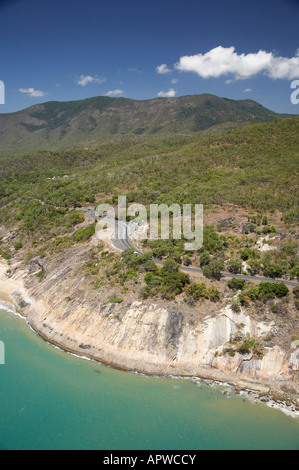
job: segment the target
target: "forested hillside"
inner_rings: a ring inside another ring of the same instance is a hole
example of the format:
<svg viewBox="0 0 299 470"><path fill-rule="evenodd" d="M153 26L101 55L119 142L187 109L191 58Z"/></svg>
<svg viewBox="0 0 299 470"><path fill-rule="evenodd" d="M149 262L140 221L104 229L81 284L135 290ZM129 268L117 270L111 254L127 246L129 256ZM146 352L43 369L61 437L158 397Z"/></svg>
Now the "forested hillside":
<svg viewBox="0 0 299 470"><path fill-rule="evenodd" d="M22 111L10 114L0 114L0 155L4 155L42 149L58 149L95 143L102 137L108 135L150 135L173 134L190 134L208 129L236 127L247 123L268 122L280 117L285 117L269 110L254 101L248 100L235 101L211 95L194 95L168 99L158 98L150 100L140 101L123 98L111 98L103 96L72 102L50 102L33 106Z"/></svg>
<svg viewBox="0 0 299 470"><path fill-rule="evenodd" d="M95 232L95 223L85 220L81 207L92 207L99 202L107 202L116 205L120 195L126 195L128 203L141 203L148 207L152 203L204 204L204 246L197 252L185 252L183 240L145 240L140 247L146 253L141 258L129 251L122 256L110 253L101 245L90 250L90 257L81 268L96 289L108 284L119 294L111 297L111 302L122 302L122 297L130 288L131 294L137 288L143 297L160 295L169 300L184 292L190 303L205 299L215 302L220 298L219 286L191 283L188 275L179 272L179 264L201 267L206 278L217 282L222 271L238 274L260 275L271 278L299 279L298 239L298 199L299 117L258 124L205 135L179 136L106 136L95 146L64 151L37 152L19 156L2 158L0 170L0 213L1 231L0 254L7 259L18 257L28 264L34 259L50 258L55 254L87 242ZM289 290L277 284L267 284L254 289L239 280L233 280L228 287L233 291L244 290L234 308L253 302L286 297ZM153 256L165 264L161 270L151 260ZM264 236L272 246L263 253ZM298 309L298 288L293 294ZM45 274L41 269L37 274L41 280Z"/></svg>

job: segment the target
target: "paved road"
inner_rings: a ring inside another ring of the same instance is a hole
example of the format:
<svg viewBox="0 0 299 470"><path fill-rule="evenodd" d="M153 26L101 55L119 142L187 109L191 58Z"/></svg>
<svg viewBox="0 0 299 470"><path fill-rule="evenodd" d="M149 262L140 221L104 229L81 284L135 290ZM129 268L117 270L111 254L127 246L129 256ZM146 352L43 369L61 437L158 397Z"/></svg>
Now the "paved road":
<svg viewBox="0 0 299 470"><path fill-rule="evenodd" d="M114 221L107 219L102 219L96 216L95 211L86 209L82 209L85 213L86 217L92 220L105 220L105 223L115 227L115 232L111 239L113 246L117 249L121 251L125 251L127 249L133 249L137 254L142 255L143 253L136 248L131 241L130 237L138 227L133 223L126 223L118 221ZM238 274L226 273L222 273L222 277L227 278L237 278L246 280L251 281L259 282L263 281L272 282L281 282L290 287L294 287L299 286L298 282L279 279L267 278L260 276L254 276ZM187 272L192 273L203 273L202 269L196 268L192 268L181 266L180 269ZM160 265L163 265L163 261L153 258L153 261Z"/></svg>

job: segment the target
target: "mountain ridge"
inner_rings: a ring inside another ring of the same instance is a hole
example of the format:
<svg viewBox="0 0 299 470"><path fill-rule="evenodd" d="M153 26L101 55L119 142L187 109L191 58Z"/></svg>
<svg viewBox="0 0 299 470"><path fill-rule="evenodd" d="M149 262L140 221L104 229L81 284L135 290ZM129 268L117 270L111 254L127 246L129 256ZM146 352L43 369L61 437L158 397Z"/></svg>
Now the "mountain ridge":
<svg viewBox="0 0 299 470"><path fill-rule="evenodd" d="M1 147L0 154L4 155L35 150L50 150L91 143L107 135L120 135L191 134L221 126L233 127L260 122L270 122L279 118L290 117L291 115L274 113L253 100L233 100L209 94L189 95L173 98L156 98L145 100L135 100L123 97L117 98L100 96L74 101L52 101L35 105L13 113L0 114L0 131Z"/></svg>

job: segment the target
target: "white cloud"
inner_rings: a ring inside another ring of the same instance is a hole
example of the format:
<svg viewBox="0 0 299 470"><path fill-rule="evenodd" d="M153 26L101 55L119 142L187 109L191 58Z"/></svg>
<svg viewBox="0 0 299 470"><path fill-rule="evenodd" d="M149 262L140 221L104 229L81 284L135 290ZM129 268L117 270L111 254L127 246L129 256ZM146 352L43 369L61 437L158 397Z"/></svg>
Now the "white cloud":
<svg viewBox="0 0 299 470"><path fill-rule="evenodd" d="M105 92L105 96L110 96L108 97L115 96L119 95L124 94L124 91L120 90L121 89L117 89L115 90L111 90L106 93Z"/></svg>
<svg viewBox="0 0 299 470"><path fill-rule="evenodd" d="M21 88L20 87L19 92L26 94L31 97L42 97L46 95L48 93L39 90L35 90L34 88L23 89Z"/></svg>
<svg viewBox="0 0 299 470"><path fill-rule="evenodd" d="M199 54L191 56L185 56L180 58L179 62L175 64L175 68L180 71L190 72L194 72L203 78L217 78L223 75L232 74L235 79L246 79L251 78L259 74L263 74L273 79L293 79L299 77L299 58L298 51L296 57L288 58L275 56L272 52L268 52L261 50L257 53L239 54L235 52L235 47L231 47L227 48L220 46L211 50L205 54Z"/></svg>
<svg viewBox="0 0 299 470"><path fill-rule="evenodd" d="M86 75L81 75L79 79L75 82L78 84L84 87L91 83L103 83L107 80L105 79L107 78L94 76Z"/></svg>
<svg viewBox="0 0 299 470"><path fill-rule="evenodd" d="M126 69L129 71L127 72L136 73L141 73L139 74L143 73L142 71L137 68L136 68L132 67L134 68L130 68Z"/></svg>
<svg viewBox="0 0 299 470"><path fill-rule="evenodd" d="M161 91L158 93L158 97L175 97L176 93L176 91L172 88L167 92Z"/></svg>
<svg viewBox="0 0 299 470"><path fill-rule="evenodd" d="M248 88L244 90L244 93L248 93L252 92L252 89L250 88Z"/></svg>
<svg viewBox="0 0 299 470"><path fill-rule="evenodd" d="M176 84L180 81L176 78L172 78L174 79L171 79L171 82L172 84Z"/></svg>
<svg viewBox="0 0 299 470"><path fill-rule="evenodd" d="M168 74L172 72L170 68L166 65L168 64L163 64L161 65L156 67L156 70L158 74Z"/></svg>

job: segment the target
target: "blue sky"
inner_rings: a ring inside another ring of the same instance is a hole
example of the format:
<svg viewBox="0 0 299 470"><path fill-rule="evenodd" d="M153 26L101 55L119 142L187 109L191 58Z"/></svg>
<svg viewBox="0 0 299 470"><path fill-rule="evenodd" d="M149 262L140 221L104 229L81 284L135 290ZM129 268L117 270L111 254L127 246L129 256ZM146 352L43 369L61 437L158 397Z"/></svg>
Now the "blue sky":
<svg viewBox="0 0 299 470"><path fill-rule="evenodd" d="M291 84L295 79L299 80L299 40L298 33L299 11L299 0L253 0L246 2L231 0L84 0L38 0L0 0L0 78L5 84L5 104L0 105L0 113L13 112L41 102L77 100L99 95L120 96L135 99L150 99L158 96L167 97L206 93L234 99L252 99L277 112L299 114L299 106L291 103Z"/></svg>

